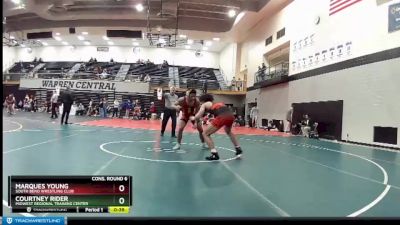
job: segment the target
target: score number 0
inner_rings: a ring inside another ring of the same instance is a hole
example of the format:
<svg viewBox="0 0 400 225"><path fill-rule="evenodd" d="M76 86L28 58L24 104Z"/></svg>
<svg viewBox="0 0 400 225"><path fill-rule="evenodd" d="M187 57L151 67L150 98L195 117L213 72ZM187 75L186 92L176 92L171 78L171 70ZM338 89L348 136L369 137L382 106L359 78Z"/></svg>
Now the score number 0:
<svg viewBox="0 0 400 225"><path fill-rule="evenodd" d="M125 190L125 186L124 185L120 185L118 189L119 189L120 192L124 192ZM119 197L119 202L122 206L125 202L125 199L122 197L120 199Z"/></svg>

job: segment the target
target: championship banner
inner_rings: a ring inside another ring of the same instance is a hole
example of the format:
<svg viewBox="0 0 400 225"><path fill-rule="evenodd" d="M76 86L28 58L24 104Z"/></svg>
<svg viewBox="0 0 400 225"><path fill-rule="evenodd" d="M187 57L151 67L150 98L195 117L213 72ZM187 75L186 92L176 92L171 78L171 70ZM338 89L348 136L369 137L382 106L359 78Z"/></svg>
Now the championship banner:
<svg viewBox="0 0 400 225"><path fill-rule="evenodd" d="M20 81L20 88L29 89L49 89L53 90L59 88L65 90L68 86L72 90L80 91L107 92L116 92L139 93L150 93L150 83L146 82L124 82L116 81L94 80L77 80L55 79L23 79L23 77Z"/></svg>
<svg viewBox="0 0 400 225"><path fill-rule="evenodd" d="M389 6L388 19L389 20L388 25L388 29L389 33L392 32L399 30L400 30L400 3L398 3Z"/></svg>

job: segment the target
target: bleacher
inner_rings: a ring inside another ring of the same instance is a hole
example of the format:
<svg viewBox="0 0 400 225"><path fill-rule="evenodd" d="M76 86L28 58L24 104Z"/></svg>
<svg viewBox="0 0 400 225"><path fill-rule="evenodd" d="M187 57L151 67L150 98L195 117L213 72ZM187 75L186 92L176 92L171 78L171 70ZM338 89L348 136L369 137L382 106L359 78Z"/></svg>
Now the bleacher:
<svg viewBox="0 0 400 225"><path fill-rule="evenodd" d="M53 78L66 78L66 74L77 64L81 64L81 67L69 76L68 79L99 79L98 75L95 74L95 68L107 69L109 75L107 79L109 80L130 81L136 81L138 77L149 74L151 78L150 86L168 88L170 79L169 76L169 66L162 66L161 64L145 63L129 63L107 62L44 62L45 64L41 69L37 71L38 78L50 79ZM219 84L216 76L214 72L215 69L209 68L182 66L174 66L178 68L179 78L179 86L182 88L189 88L202 89L205 82L207 79L208 90L215 90L219 89ZM8 71L11 73L27 73L40 63L26 62L21 63L15 63L13 67ZM124 78L116 77L122 65L129 66L129 70Z"/></svg>

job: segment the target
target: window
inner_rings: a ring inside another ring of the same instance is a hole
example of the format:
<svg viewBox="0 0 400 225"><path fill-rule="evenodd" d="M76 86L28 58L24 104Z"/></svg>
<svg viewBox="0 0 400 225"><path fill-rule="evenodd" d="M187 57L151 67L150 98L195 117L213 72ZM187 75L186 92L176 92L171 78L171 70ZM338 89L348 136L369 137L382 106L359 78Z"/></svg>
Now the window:
<svg viewBox="0 0 400 225"><path fill-rule="evenodd" d="M265 46L266 46L272 43L272 36L271 36L267 38L265 42Z"/></svg>
<svg viewBox="0 0 400 225"><path fill-rule="evenodd" d="M277 39L278 39L284 36L285 34L285 28L282 29L277 32Z"/></svg>

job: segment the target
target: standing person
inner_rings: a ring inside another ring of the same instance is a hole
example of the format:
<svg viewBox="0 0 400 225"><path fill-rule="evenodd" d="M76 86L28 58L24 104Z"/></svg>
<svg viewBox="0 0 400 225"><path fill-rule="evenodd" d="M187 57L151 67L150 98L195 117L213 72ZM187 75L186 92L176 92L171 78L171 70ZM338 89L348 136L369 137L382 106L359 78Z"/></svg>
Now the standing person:
<svg viewBox="0 0 400 225"><path fill-rule="evenodd" d="M211 151L211 155L205 158L208 160L219 160L219 156L214 144L213 139L212 141L211 135L218 131L220 128L224 127L226 133L230 138L236 150L236 155L238 159L241 156L243 152L235 135L232 130L233 123L235 119L232 113L227 106L223 103L214 103L214 97L210 94L205 94L200 97L200 101L202 105L196 115L189 118L193 121L200 119L204 115L207 110L215 117L211 123L203 133L204 139Z"/></svg>
<svg viewBox="0 0 400 225"><path fill-rule="evenodd" d="M291 104L291 106L286 115L286 119L288 123L288 124L286 132L291 133L292 120L293 114L293 104Z"/></svg>
<svg viewBox="0 0 400 225"><path fill-rule="evenodd" d="M108 104L105 96L103 99L103 108L102 106L103 113L103 117L106 118L107 118L107 112Z"/></svg>
<svg viewBox="0 0 400 225"><path fill-rule="evenodd" d="M63 106L63 112L61 118L61 125L62 125L64 121L64 116L65 118L65 122L66 126L68 123L69 125L68 120L71 108L72 105L74 101L73 96L71 92L69 85L66 89L66 91L62 94L61 99Z"/></svg>
<svg viewBox="0 0 400 225"><path fill-rule="evenodd" d="M252 127L257 128L258 126L258 118L259 110L257 106L257 101L254 106L252 108L250 112L251 121Z"/></svg>
<svg viewBox="0 0 400 225"><path fill-rule="evenodd" d="M10 115L14 115L15 113L14 109L16 101L14 95L12 94L8 94L10 95L6 97L6 103L7 111Z"/></svg>
<svg viewBox="0 0 400 225"><path fill-rule="evenodd" d="M200 108L200 101L197 99L196 94L196 90L193 89L189 91L189 92L186 96L179 98L177 102L175 104L177 110L181 110L182 111L182 115L179 122L179 126L177 143L173 148L173 150L177 150L180 149L184 129L189 121L189 120L191 116L195 116L198 111ZM192 122L196 127L199 133L199 136L202 143L202 148L206 148L204 141L203 133L203 129L200 118L197 120Z"/></svg>
<svg viewBox="0 0 400 225"><path fill-rule="evenodd" d="M164 114L162 122L161 135L162 136L163 136L169 119L170 117L172 121L172 124L171 137L176 138L175 132L176 128L176 124L177 112L175 107L175 103L178 101L178 97L175 92L176 90L174 86L171 86L170 91L170 93L168 93L164 94L165 104Z"/></svg>
<svg viewBox="0 0 400 225"><path fill-rule="evenodd" d="M94 109L93 108L93 101L91 97L89 103L88 107L87 116L91 116Z"/></svg>
<svg viewBox="0 0 400 225"><path fill-rule="evenodd" d="M58 103L58 96L55 90L54 92L53 90L53 94L50 100L51 108L51 118L57 119L58 117L56 110Z"/></svg>
<svg viewBox="0 0 400 225"><path fill-rule="evenodd" d="M113 112L112 117L114 117L114 114L117 118L118 116L118 114L119 102L116 98L113 103Z"/></svg>

